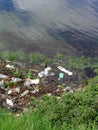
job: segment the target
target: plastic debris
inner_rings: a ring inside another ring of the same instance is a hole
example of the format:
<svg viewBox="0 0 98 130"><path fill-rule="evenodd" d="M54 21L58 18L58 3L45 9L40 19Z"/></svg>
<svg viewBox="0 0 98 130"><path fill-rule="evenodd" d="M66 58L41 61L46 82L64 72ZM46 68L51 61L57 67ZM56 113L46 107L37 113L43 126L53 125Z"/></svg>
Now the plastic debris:
<svg viewBox="0 0 98 130"><path fill-rule="evenodd" d="M16 68L12 65L7 64L5 67L10 69L14 69Z"/></svg>
<svg viewBox="0 0 98 130"><path fill-rule="evenodd" d="M48 71L52 70L51 69L51 67L48 67L46 68L42 71L39 73L38 74L38 75L41 79L43 76L48 76Z"/></svg>
<svg viewBox="0 0 98 130"><path fill-rule="evenodd" d="M7 106L8 105L12 107L14 106L13 102L9 99L6 99Z"/></svg>
<svg viewBox="0 0 98 130"><path fill-rule="evenodd" d="M29 92L29 90L25 90L21 95L20 97L22 97L26 96Z"/></svg>
<svg viewBox="0 0 98 130"><path fill-rule="evenodd" d="M9 90L8 93L9 96L12 92L12 90Z"/></svg>
<svg viewBox="0 0 98 130"><path fill-rule="evenodd" d="M0 79L7 79L9 77L7 75L1 74L0 75Z"/></svg>
<svg viewBox="0 0 98 130"><path fill-rule="evenodd" d="M16 78L12 77L12 82L15 82L13 83L18 82L23 80L20 78Z"/></svg>
<svg viewBox="0 0 98 130"><path fill-rule="evenodd" d="M0 88L5 88L4 84L4 80L0 81Z"/></svg>
<svg viewBox="0 0 98 130"><path fill-rule="evenodd" d="M61 66L56 67L63 72L64 72L71 76L72 75L74 74L68 70L67 70Z"/></svg>
<svg viewBox="0 0 98 130"><path fill-rule="evenodd" d="M26 80L24 84L26 86L28 86L34 84L36 85L39 84L40 80L38 79L28 79L30 78L26 79Z"/></svg>
<svg viewBox="0 0 98 130"><path fill-rule="evenodd" d="M62 79L64 78L64 73L59 73L59 78Z"/></svg>
<svg viewBox="0 0 98 130"><path fill-rule="evenodd" d="M17 86L14 90L14 92L20 93L20 88L18 87Z"/></svg>
<svg viewBox="0 0 98 130"><path fill-rule="evenodd" d="M32 91L29 92L33 94L34 94L40 90L36 89Z"/></svg>

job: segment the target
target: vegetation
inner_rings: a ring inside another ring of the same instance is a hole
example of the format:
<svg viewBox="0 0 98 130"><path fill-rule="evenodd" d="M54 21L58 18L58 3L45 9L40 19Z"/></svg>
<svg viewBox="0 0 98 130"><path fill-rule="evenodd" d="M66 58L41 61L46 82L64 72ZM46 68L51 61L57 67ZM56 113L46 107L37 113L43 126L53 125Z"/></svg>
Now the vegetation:
<svg viewBox="0 0 98 130"><path fill-rule="evenodd" d="M57 97L53 96L49 96L45 95L42 97L38 99L36 99L32 98L32 109L30 109L27 113L19 115L21 116L19 117L15 117L15 114L14 114L0 110L0 129L3 130L9 129L12 130L16 130L14 129L21 130L23 129L28 130L72 130L77 130L75 129L82 130L97 130L98 128L98 84L96 83L98 79L98 77L96 77L94 78L89 80L89 84L82 90L78 92L78 91L74 93L68 93L64 94L59 100Z"/></svg>

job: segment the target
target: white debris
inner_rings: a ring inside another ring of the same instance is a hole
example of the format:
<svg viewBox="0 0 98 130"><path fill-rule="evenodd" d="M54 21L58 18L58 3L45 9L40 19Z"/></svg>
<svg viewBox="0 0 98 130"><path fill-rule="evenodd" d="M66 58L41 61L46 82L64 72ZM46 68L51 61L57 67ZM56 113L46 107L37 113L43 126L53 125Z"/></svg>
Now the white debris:
<svg viewBox="0 0 98 130"><path fill-rule="evenodd" d="M20 97L22 97L26 96L29 92L29 90L25 90L21 95Z"/></svg>
<svg viewBox="0 0 98 130"><path fill-rule="evenodd" d="M8 93L9 96L12 92L12 90L9 90Z"/></svg>
<svg viewBox="0 0 98 130"><path fill-rule="evenodd" d="M8 60L5 61L8 63L10 63L10 61Z"/></svg>
<svg viewBox="0 0 98 130"><path fill-rule="evenodd" d="M49 96L51 96L51 93L46 94Z"/></svg>
<svg viewBox="0 0 98 130"><path fill-rule="evenodd" d="M34 84L36 85L39 84L40 80L38 79L28 79L30 78L26 79L26 80L24 84L26 86L28 86Z"/></svg>
<svg viewBox="0 0 98 130"><path fill-rule="evenodd" d="M38 73L38 77L41 78L44 76L44 71L40 71L42 72Z"/></svg>
<svg viewBox="0 0 98 130"><path fill-rule="evenodd" d="M50 72L47 72L51 70L51 67L48 67L46 68L42 71L39 73L38 74L38 75L41 79L43 76L48 76L48 73Z"/></svg>
<svg viewBox="0 0 98 130"><path fill-rule="evenodd" d="M57 96L57 99L60 99L62 97Z"/></svg>
<svg viewBox="0 0 98 130"><path fill-rule="evenodd" d="M36 89L32 91L29 91L33 94L34 94L40 90Z"/></svg>
<svg viewBox="0 0 98 130"><path fill-rule="evenodd" d="M14 90L14 92L20 93L20 88L18 87L17 86Z"/></svg>
<svg viewBox="0 0 98 130"><path fill-rule="evenodd" d="M3 80L1 81L0 82L0 87L4 87L4 80Z"/></svg>
<svg viewBox="0 0 98 130"><path fill-rule="evenodd" d="M34 94L38 91L34 90L32 91L29 92L33 94Z"/></svg>
<svg viewBox="0 0 98 130"><path fill-rule="evenodd" d="M0 74L0 79L4 79L8 78L8 76L3 74Z"/></svg>
<svg viewBox="0 0 98 130"><path fill-rule="evenodd" d="M13 102L9 99L6 99L7 106L8 105L12 107L14 106Z"/></svg>
<svg viewBox="0 0 98 130"><path fill-rule="evenodd" d="M69 74L70 76L74 74L72 72L68 72L68 76Z"/></svg>
<svg viewBox="0 0 98 130"><path fill-rule="evenodd" d="M59 92L61 90L57 89L56 92Z"/></svg>
<svg viewBox="0 0 98 130"><path fill-rule="evenodd" d="M69 86L65 88L64 87L63 91L67 92L71 90L71 88Z"/></svg>
<svg viewBox="0 0 98 130"><path fill-rule="evenodd" d="M7 64L5 67L10 69L14 69L14 66L12 65Z"/></svg>
<svg viewBox="0 0 98 130"><path fill-rule="evenodd" d="M23 80L20 78L16 78L12 77L12 82L15 82L13 83L18 82Z"/></svg>
<svg viewBox="0 0 98 130"><path fill-rule="evenodd" d="M74 93L74 90L71 90L68 92L73 93Z"/></svg>
<svg viewBox="0 0 98 130"><path fill-rule="evenodd" d="M68 70L67 70L61 66L56 67L63 72L64 72L71 76L72 75L74 74Z"/></svg>

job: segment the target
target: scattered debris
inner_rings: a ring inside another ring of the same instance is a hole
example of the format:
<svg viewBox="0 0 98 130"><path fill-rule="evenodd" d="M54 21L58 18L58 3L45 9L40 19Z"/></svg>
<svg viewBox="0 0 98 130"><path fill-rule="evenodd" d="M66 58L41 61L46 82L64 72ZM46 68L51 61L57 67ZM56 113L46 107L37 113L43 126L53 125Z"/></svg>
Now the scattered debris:
<svg viewBox="0 0 98 130"><path fill-rule="evenodd" d="M28 68L24 68L24 66L22 71L22 66L14 65L15 66L11 65L5 63L7 62L0 62L0 99L0 103L1 107L5 107L10 108L9 110L13 112L22 111L28 106L30 106L31 102L31 97L37 98L45 94L49 96L55 95L59 100L64 92L69 92L74 93L73 85L72 87L68 86L69 84L75 80L75 77L71 75L73 75L73 73L71 71L67 70L61 66L55 67L54 68L48 67L46 66L44 70L39 73L38 73L39 71L35 69ZM13 74L14 73L16 68L18 69L19 77L14 77ZM26 77L27 75L29 70L32 70L30 71L33 76L32 78L28 78ZM41 70L41 69L42 68L38 69ZM18 116L19 115L15 116L18 117ZM57 79L59 78L60 80ZM69 87L66 87L67 86Z"/></svg>

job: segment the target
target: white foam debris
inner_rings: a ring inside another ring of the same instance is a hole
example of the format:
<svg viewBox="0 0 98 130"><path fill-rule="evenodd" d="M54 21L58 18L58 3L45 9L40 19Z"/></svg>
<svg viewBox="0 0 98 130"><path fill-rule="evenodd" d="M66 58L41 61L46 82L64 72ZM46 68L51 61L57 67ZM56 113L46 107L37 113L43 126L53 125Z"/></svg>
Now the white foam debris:
<svg viewBox="0 0 98 130"><path fill-rule="evenodd" d="M6 99L7 106L8 105L12 107L14 106L13 102L9 99Z"/></svg>
<svg viewBox="0 0 98 130"><path fill-rule="evenodd" d="M11 69L15 69L16 68L12 65L8 64L4 67Z"/></svg>

